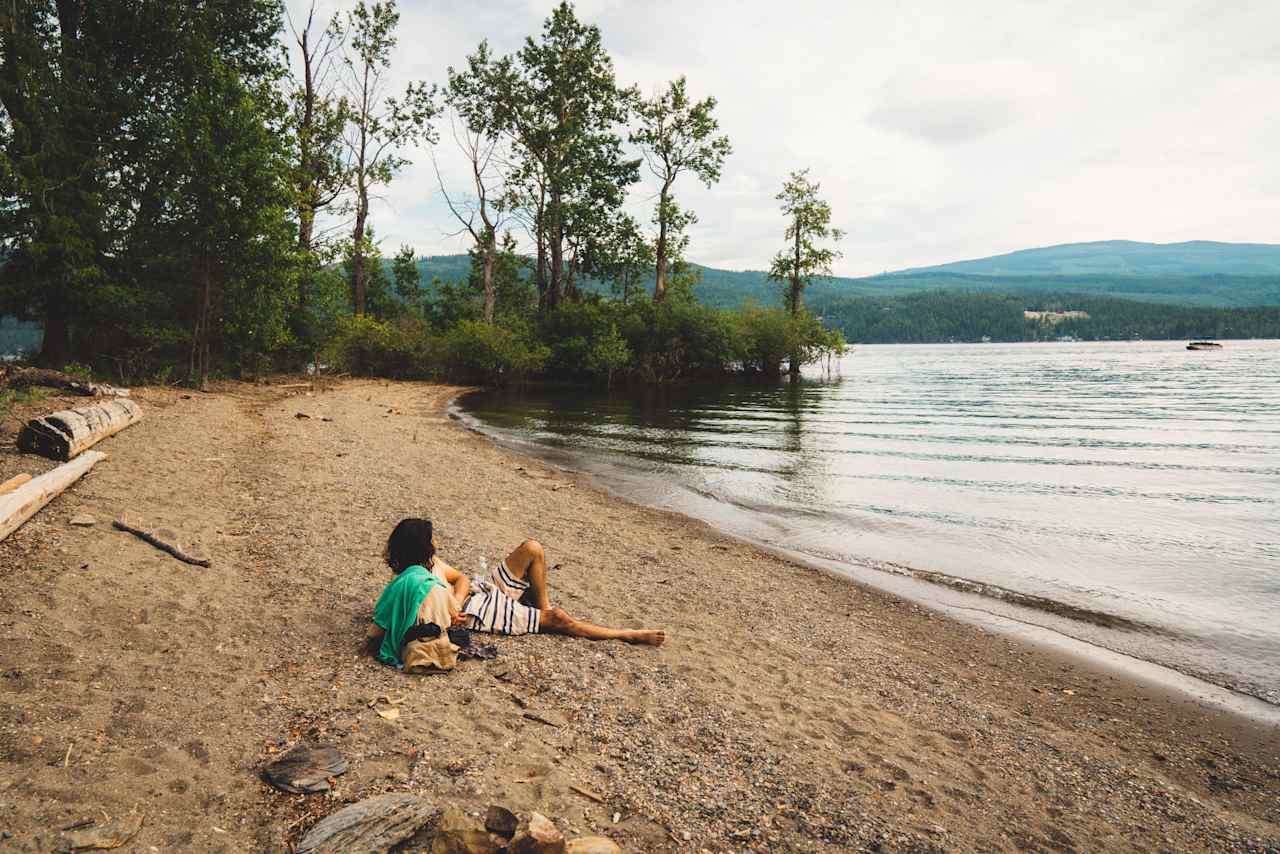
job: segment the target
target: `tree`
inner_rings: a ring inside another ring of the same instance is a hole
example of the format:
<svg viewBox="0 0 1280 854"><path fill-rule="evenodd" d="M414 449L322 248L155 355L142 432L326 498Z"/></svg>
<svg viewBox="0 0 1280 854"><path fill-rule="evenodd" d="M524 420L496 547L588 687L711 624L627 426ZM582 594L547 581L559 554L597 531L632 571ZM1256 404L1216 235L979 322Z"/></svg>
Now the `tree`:
<svg viewBox="0 0 1280 854"><path fill-rule="evenodd" d="M545 22L540 41L529 38L515 57L507 57L493 65L491 80L496 103L494 119L513 142L519 162L512 177L524 202L536 204L535 225L541 250L537 277L541 287L546 276L542 302L553 309L566 294L565 244L570 237L582 241L623 205L626 187L638 180L639 161L625 158L616 128L626 121L636 92L618 88L610 55L604 50L598 28L580 23L569 2L562 2Z"/></svg>
<svg viewBox="0 0 1280 854"><path fill-rule="evenodd" d="M133 338L174 342L178 317L189 331L191 268L178 279L166 278L182 248L153 241L176 217L185 200L171 194L181 182L176 116L195 108L184 101L198 81L222 80L204 89L206 95L238 103L228 92L237 85L259 103L258 84L275 79L280 8L276 0L217 0L141 3L131 0L15 0L0 7L0 133L9 169L2 170L4 267L0 289L0 309L17 308L22 315L42 319L45 329L44 362L58 363L73 355L86 360ZM257 246L237 248L241 258Z"/></svg>
<svg viewBox="0 0 1280 854"><path fill-rule="evenodd" d="M644 294L643 278L654 268L655 251L653 246L640 231L639 226L631 216L625 216L619 223L615 238L616 244L609 257L607 267L601 271L601 277L610 281L613 292L618 295L624 305L629 305L637 293Z"/></svg>
<svg viewBox="0 0 1280 854"><path fill-rule="evenodd" d="M412 246L403 245L393 259L392 266L392 274L395 292L404 303L411 306L415 305L421 300L421 276L416 264L415 254Z"/></svg>
<svg viewBox="0 0 1280 854"><path fill-rule="evenodd" d="M0 309L42 322L45 331L40 361L57 366L71 358L73 329L80 318L90 314L107 277L103 262L117 236L111 210L121 188L119 159L125 148L124 125L142 107L145 84L136 71L159 63L171 19L159 10L145 10L123 0L82 1L16 0L0 5L0 131L4 144L2 241L6 261L0 286Z"/></svg>
<svg viewBox="0 0 1280 854"><path fill-rule="evenodd" d="M410 82L401 98L387 97L386 92L391 53L396 43L394 32L399 20L395 0L369 3L362 0L348 15L349 38L344 59L348 72L346 81L351 115L345 138L352 160L351 185L354 197L355 217L351 240L353 311L358 316L364 314L366 306L366 245L364 239L368 222L371 190L380 184L387 184L408 161L396 154L397 148L421 140L434 141L430 121L435 115L435 88L421 82Z"/></svg>
<svg viewBox="0 0 1280 854"><path fill-rule="evenodd" d="M785 305L792 317L798 317L803 309L802 291L815 276L828 277L832 275L832 262L842 256L839 251L819 246L819 241L843 239L844 232L830 225L831 213L829 204L818 196L819 185L809 180L807 169L792 173L776 197L789 221L784 235L789 243L788 248L778 253L772 262L768 278L785 283ZM790 356L789 372L793 377L799 374L804 355L794 349Z"/></svg>
<svg viewBox="0 0 1280 854"><path fill-rule="evenodd" d="M717 101L710 97L696 103L688 100L686 80L683 76L669 84L666 90L638 105L637 110L640 126L630 136L631 141L640 146L649 169L661 184L654 220L659 229L655 249L656 259L654 301L661 301L665 297L668 265L670 258L679 256L685 244L684 229L697 220L693 212L681 210L672 195L672 186L682 172L690 171L708 187L719 179L724 160L733 150L726 135L715 136L719 126L712 113Z"/></svg>
<svg viewBox="0 0 1280 854"><path fill-rule="evenodd" d="M296 241L290 219L290 165L282 131L287 107L276 90L279 67L243 68L223 57L215 34L222 10L206 8L188 9L175 60L171 110L164 110L146 127L149 146L144 187L130 258L143 264L136 274L141 288L167 291L172 301L173 321L191 328L189 374L193 386L206 387L216 341L241 364L251 362L281 344L286 306L295 288Z"/></svg>
<svg viewBox="0 0 1280 854"><path fill-rule="evenodd" d="M305 267L299 281L295 318L308 317L307 308L322 261L316 250L315 224L318 213L338 201L349 180L348 152L342 144L342 133L348 119L347 102L337 94L337 74L344 36L340 17L335 15L323 30L315 31L315 5L312 1L304 25L299 29L290 24L292 36L299 49L300 68L292 77L292 88L289 94L294 145L294 179L298 224L298 243Z"/></svg>
<svg viewBox="0 0 1280 854"><path fill-rule="evenodd" d="M498 233L505 219L504 182L497 160L501 138L501 127L495 114L491 86L495 77L494 63L489 56L487 42L481 42L476 53L469 56L467 69L459 72L450 67L446 100L461 120L462 127L451 117L451 127L456 145L466 158L474 196L456 202L448 193L437 167L437 178L449 210L474 240L482 272L483 304L483 323L493 323L496 295L494 275L498 252Z"/></svg>

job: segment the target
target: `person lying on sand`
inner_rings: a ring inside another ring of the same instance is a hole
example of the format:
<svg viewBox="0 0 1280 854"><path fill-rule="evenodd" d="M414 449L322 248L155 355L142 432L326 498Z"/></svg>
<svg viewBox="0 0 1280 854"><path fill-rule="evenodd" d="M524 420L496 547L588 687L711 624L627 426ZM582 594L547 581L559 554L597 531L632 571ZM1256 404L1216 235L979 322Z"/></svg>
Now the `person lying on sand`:
<svg viewBox="0 0 1280 854"><path fill-rule="evenodd" d="M399 653L407 635L417 635L424 603L437 609L439 623L447 616L450 622L472 630L514 635L544 632L596 640L613 639L657 646L665 641L665 631L603 628L577 619L550 603L547 582L547 569L543 547L536 540L526 540L492 570L489 578L477 578L474 586L463 573L444 562L436 553L439 546L429 519L405 518L398 523L388 539L384 558L395 576L380 596L369 632L370 644L378 644L379 658L388 663L401 664Z"/></svg>

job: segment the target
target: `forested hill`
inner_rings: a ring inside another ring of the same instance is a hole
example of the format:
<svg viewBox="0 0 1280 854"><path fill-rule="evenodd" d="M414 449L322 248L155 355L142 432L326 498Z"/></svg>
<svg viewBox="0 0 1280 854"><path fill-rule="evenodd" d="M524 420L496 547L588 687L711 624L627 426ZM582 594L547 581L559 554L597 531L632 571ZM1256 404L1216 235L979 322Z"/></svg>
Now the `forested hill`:
<svg viewBox="0 0 1280 854"><path fill-rule="evenodd" d="M1174 305L1213 307L1280 306L1280 261L1271 275L1177 274L1146 275L1104 274L1058 275L980 275L939 272L896 273L860 278L835 277L815 280L806 291L806 300L813 302L839 297L889 297L943 290L1014 292L1066 292ZM768 280L764 271L732 271L694 265L702 277L694 292L702 303L717 307L736 307L750 300L763 305L779 304L780 285ZM465 254L424 257L416 262L424 283L430 283L435 276L450 283L466 279L471 261ZM587 287L607 290L607 285L590 281ZM1212 246L1242 246L1238 244L1193 244ZM1262 247L1274 250L1280 259L1280 247Z"/></svg>
<svg viewBox="0 0 1280 854"><path fill-rule="evenodd" d="M1280 276L1280 245L1232 243L1206 241L1160 244L1129 241L1098 241L1028 249L985 258L952 262L934 266L903 270L898 274L953 273L988 276L1079 276L1084 275L1178 277L1216 275Z"/></svg>

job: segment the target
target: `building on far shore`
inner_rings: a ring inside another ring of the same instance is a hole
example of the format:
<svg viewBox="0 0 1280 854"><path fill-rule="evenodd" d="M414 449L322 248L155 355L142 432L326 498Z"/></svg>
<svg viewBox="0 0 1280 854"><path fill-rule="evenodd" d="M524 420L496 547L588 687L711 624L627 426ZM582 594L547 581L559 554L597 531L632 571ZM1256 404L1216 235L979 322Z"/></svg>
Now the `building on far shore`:
<svg viewBox="0 0 1280 854"><path fill-rule="evenodd" d="M1047 324L1056 324L1069 319L1088 319L1089 315L1086 311L1070 309L1064 310L1024 310L1024 318Z"/></svg>

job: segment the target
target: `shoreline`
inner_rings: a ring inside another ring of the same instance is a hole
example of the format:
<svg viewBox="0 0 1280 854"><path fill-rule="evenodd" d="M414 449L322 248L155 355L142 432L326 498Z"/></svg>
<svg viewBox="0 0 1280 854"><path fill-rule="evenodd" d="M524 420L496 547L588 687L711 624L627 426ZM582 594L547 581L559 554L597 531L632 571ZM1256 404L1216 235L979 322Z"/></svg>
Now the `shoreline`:
<svg viewBox="0 0 1280 854"><path fill-rule="evenodd" d="M15 850L51 850L74 821L146 811L136 850L284 850L322 816L376 794L413 792L440 806L541 812L572 836L606 834L629 852L1134 850L1138 851L1280 851L1280 731L1152 688L776 556L685 517L620 501L588 480L496 445L447 416L447 402L462 390L439 385L343 380L309 393L228 382L206 396L136 388L147 419L102 444L110 456L0 547L0 825ZM609 626L666 628L668 642L658 650L548 636L496 638L497 660L465 662L448 675L411 678L378 664L359 649L372 606L388 575L377 556L394 521L418 513L436 519L446 559L468 572L532 535L548 548L553 600L574 614ZM258 779L260 765L302 739L337 745L352 765L327 794L303 797L275 792ZM103 524L125 512L206 546L214 567L196 571ZM401 700L399 720L385 720L369 707L381 695ZM0 475L28 462L0 444ZM68 526L79 512L99 518L94 528Z"/></svg>
<svg viewBox="0 0 1280 854"><path fill-rule="evenodd" d="M1030 605L1025 601L1042 598L994 587L959 577L906 566L892 570L869 565L875 561L856 566L779 546L720 527L689 512L655 506L608 484L606 473L581 466L572 453L514 436L484 423L466 410L460 400L478 390L464 389L446 403L446 410L461 428L481 436L507 450L587 479L595 488L638 507L676 515L707 526L718 535L769 552L797 566L821 571L841 580L890 596L899 596L946 617L996 631L1004 635L1052 651L1077 664L1088 664L1139 681L1152 690L1167 691L1171 697L1184 697L1264 725L1280 728L1280 704L1246 690L1215 682L1201 674L1110 647L1059 628L1018 618L1019 611L1046 612L1073 623L1076 606L1044 599L1045 606ZM1127 618L1098 611L1088 615L1141 631L1167 632L1160 628L1140 625ZM997 612L981 605L1005 605L1005 612Z"/></svg>

